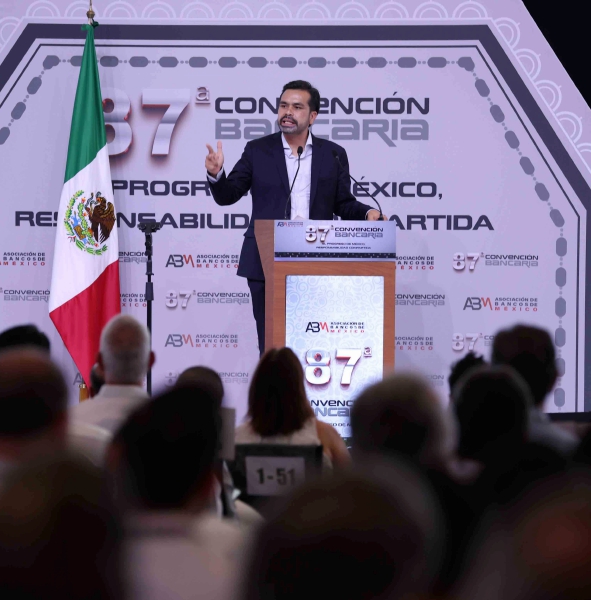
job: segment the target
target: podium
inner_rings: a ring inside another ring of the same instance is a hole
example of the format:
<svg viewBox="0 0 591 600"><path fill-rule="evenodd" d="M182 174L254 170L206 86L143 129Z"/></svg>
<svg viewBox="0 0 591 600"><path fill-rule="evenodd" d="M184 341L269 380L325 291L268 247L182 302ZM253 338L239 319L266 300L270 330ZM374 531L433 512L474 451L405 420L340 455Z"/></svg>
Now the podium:
<svg viewBox="0 0 591 600"><path fill-rule="evenodd" d="M354 221L275 221L257 220L255 224L255 233L266 281L265 349L289 346L296 352L304 367L309 398L318 416L325 419L340 417L346 420L353 396L362 387L380 379L394 369L395 351L395 226L394 222ZM347 438L346 430L340 433Z"/></svg>

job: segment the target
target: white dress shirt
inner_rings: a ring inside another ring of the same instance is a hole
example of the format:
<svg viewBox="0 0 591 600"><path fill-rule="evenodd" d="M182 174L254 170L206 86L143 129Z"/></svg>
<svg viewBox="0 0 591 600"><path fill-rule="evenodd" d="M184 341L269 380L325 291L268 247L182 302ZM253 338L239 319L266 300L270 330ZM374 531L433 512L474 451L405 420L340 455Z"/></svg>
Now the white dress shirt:
<svg viewBox="0 0 591 600"><path fill-rule="evenodd" d="M290 216L291 220L300 220L309 219L310 205L311 175L313 143L311 134L308 132L308 137L302 154L299 160L300 166L298 173L298 155L293 153L284 135L281 136L285 156L289 185L293 187L291 195L291 212ZM293 181L297 171L297 180Z"/></svg>

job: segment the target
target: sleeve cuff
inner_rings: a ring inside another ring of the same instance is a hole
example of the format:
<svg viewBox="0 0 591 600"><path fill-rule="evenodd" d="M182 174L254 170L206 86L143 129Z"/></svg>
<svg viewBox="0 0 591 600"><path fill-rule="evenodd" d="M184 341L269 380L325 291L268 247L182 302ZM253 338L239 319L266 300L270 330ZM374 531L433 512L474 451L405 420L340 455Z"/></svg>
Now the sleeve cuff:
<svg viewBox="0 0 591 600"><path fill-rule="evenodd" d="M208 171L207 173L207 178L210 183L216 183L221 179L224 169L223 171L223 167L218 173L216 176L212 176Z"/></svg>

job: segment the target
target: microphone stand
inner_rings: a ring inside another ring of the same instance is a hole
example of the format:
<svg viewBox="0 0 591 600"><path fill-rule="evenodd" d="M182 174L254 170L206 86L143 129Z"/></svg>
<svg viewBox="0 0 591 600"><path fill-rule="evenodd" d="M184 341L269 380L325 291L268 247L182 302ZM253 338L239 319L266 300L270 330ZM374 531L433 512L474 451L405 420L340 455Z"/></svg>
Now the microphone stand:
<svg viewBox="0 0 591 600"><path fill-rule="evenodd" d="M341 163L340 158L336 150L333 150L333 156L337 163L340 169L344 171L352 181L358 185L360 184ZM368 194L368 196L374 201L378 208L380 215L377 221L384 221L383 213L380 205L378 201L375 197L375 193L373 194Z"/></svg>
<svg viewBox="0 0 591 600"><path fill-rule="evenodd" d="M152 350L152 303L154 299L154 291L152 279L153 274L152 267L152 258L153 254L152 241L152 234L160 230L162 226L162 222L146 222L138 224L138 228L145 234L145 255L147 256L146 271L147 278L145 290L145 298L147 305L147 327L149 332L150 342L150 350ZM147 375L147 389L148 395L151 395L152 389L152 371L150 366Z"/></svg>

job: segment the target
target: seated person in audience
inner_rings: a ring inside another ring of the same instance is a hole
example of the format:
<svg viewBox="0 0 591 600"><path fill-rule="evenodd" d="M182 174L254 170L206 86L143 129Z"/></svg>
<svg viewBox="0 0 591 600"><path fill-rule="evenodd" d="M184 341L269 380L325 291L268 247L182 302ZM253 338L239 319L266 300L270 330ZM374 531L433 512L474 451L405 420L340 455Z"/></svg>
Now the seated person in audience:
<svg viewBox="0 0 591 600"><path fill-rule="evenodd" d="M277 515L261 528L244 569L244 592L242 596L245 600L325 600L333 598L351 600L428 598L440 569L445 531L440 508L429 486L413 468L393 460L389 466L365 465L363 473L352 470L336 472L333 477L317 479L304 485L288 498Z"/></svg>
<svg viewBox="0 0 591 600"><path fill-rule="evenodd" d="M300 445L322 445L326 466L332 465L338 467L347 465L350 461L349 453L342 439L332 426L316 419L305 392L303 368L291 348L270 349L263 355L254 373L249 390L247 421L236 429L236 444L249 444L258 443Z"/></svg>
<svg viewBox="0 0 591 600"><path fill-rule="evenodd" d="M454 387L453 404L459 426L459 453L462 457L474 460L483 466L502 469L513 463L521 453L527 441L527 430L528 414L533 401L530 391L525 381L511 367L493 366L484 366L470 371Z"/></svg>
<svg viewBox="0 0 591 600"><path fill-rule="evenodd" d="M571 433L552 423L544 412L545 399L554 387L559 375L557 370L555 350L551 337L547 332L537 327L519 325L496 334L493 344L491 359L492 364L509 365L521 375L529 387L533 396L533 405L530 409L528 431L530 441L549 445L565 455L572 455L578 443L578 439Z"/></svg>
<svg viewBox="0 0 591 600"><path fill-rule="evenodd" d="M70 421L96 426L114 432L132 411L148 401L149 397L143 387L143 381L154 360L154 354L150 350L150 339L148 329L132 316L120 314L110 320L102 331L100 341L100 349L97 360L104 377L105 383L95 397L72 407L70 411Z"/></svg>
<svg viewBox="0 0 591 600"><path fill-rule="evenodd" d="M591 571L589 567L589 540L591 536L591 474L587 468L574 469L542 479L502 506L489 508L474 536L471 552L472 557L461 581L448 597L460 600L587 600L591 586Z"/></svg>
<svg viewBox="0 0 591 600"><path fill-rule="evenodd" d="M453 390L456 384L463 376L467 372L474 368L486 365L486 362L481 355L476 355L474 352L470 351L461 359L456 362L452 365L448 379L450 398L451 399L453 395Z"/></svg>
<svg viewBox="0 0 591 600"><path fill-rule="evenodd" d="M49 599L78 600L124 600L121 553L122 529L114 512L107 499L104 480L99 471L77 458L62 455L17 468L6 480L0 498L0 586L3 598L33 600Z"/></svg>
<svg viewBox="0 0 591 600"><path fill-rule="evenodd" d="M207 366L194 366L186 369L180 374L175 385L175 389L189 389L196 395L195 401L213 400L217 409L221 410L224 393L223 383L217 372ZM236 506L234 498L234 486L232 478L225 461L219 459L216 463L215 473L220 487L218 501L220 514L227 518L236 518ZM201 394L204 389L207 394ZM249 511L248 506L245 510Z"/></svg>
<svg viewBox="0 0 591 600"><path fill-rule="evenodd" d="M126 516L127 531L126 554L127 574L131 599L195 598L212 599L232 597L242 542L240 531L229 521L220 519L210 508L215 486L215 465L219 449L219 412L213 397L196 401L191 389L174 389L146 404L135 411L116 434L107 454L107 467L116 503Z"/></svg>
<svg viewBox="0 0 591 600"><path fill-rule="evenodd" d="M25 347L0 351L0 478L15 465L40 457L61 451L66 447L67 417L67 389L63 376L55 364L51 361L47 352Z"/></svg>
<svg viewBox="0 0 591 600"><path fill-rule="evenodd" d="M95 397L99 393L101 388L105 382L103 373L101 368L99 364L95 363L91 369L90 374L90 381L89 394L90 398Z"/></svg>
<svg viewBox="0 0 591 600"><path fill-rule="evenodd" d="M31 346L43 351L50 352L50 342L47 336L42 332L33 324L29 324L12 327L0 333L0 351L8 348L12 348L22 346Z"/></svg>
<svg viewBox="0 0 591 600"><path fill-rule="evenodd" d="M352 445L354 454L400 455L409 458L426 467L448 472L454 459L457 442L456 429L452 414L446 409L428 382L421 377L413 374L397 374L388 377L382 381L367 388L356 400L351 411Z"/></svg>

